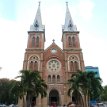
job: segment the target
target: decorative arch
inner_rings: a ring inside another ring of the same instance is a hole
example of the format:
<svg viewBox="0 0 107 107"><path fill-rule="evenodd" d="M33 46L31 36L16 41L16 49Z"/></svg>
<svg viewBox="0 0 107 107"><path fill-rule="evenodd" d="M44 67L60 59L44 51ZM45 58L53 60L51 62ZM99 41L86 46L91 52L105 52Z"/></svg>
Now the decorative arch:
<svg viewBox="0 0 107 107"><path fill-rule="evenodd" d="M60 75L57 75L57 82L60 82Z"/></svg>
<svg viewBox="0 0 107 107"><path fill-rule="evenodd" d="M51 82L51 75L48 75L48 82Z"/></svg>
<svg viewBox="0 0 107 107"><path fill-rule="evenodd" d="M34 55L33 55L31 56L30 56L28 60L28 64L27 69L34 71L38 71L39 67L39 60L38 56Z"/></svg>
<svg viewBox="0 0 107 107"><path fill-rule="evenodd" d="M52 82L55 83L56 82L56 78L54 74L52 77Z"/></svg>
<svg viewBox="0 0 107 107"><path fill-rule="evenodd" d="M68 68L70 72L77 72L75 71L79 70L80 63L78 62L80 62L78 56L74 55L70 56L68 58Z"/></svg>
<svg viewBox="0 0 107 107"><path fill-rule="evenodd" d="M51 105L56 106L60 105L60 95L59 91L55 89L51 89L49 93L49 99L48 104Z"/></svg>

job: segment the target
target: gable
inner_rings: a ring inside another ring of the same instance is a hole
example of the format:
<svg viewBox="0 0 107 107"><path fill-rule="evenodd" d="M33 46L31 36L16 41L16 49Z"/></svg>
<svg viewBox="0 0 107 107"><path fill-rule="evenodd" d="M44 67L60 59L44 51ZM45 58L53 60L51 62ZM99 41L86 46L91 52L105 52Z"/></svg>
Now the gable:
<svg viewBox="0 0 107 107"><path fill-rule="evenodd" d="M47 61L54 58L55 59L57 59L61 61L61 63L63 59L64 61L64 56L63 51L60 47L53 42L48 48L44 50L44 61L48 62Z"/></svg>

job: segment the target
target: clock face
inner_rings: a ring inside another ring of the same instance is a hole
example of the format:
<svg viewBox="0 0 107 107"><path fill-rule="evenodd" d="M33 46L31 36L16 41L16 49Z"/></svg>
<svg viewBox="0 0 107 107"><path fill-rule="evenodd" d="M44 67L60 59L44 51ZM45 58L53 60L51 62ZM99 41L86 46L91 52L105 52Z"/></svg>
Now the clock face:
<svg viewBox="0 0 107 107"><path fill-rule="evenodd" d="M53 52L53 54L57 52L57 50L53 48L51 51L52 54Z"/></svg>
<svg viewBox="0 0 107 107"><path fill-rule="evenodd" d="M60 67L61 65L59 61L55 59L52 59L48 61L48 65L47 66L49 71L51 71L55 72L60 70Z"/></svg>

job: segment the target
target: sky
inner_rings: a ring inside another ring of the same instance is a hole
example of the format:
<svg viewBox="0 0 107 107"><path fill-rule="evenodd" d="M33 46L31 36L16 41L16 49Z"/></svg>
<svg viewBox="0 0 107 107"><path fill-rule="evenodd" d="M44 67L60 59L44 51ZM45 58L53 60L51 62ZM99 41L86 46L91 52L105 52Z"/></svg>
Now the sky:
<svg viewBox="0 0 107 107"><path fill-rule="evenodd" d="M64 25L65 17L66 6L66 2L68 2L68 5L73 21L77 27L77 30L80 31L79 37L80 39L80 44L82 49L85 66L92 66L99 67L100 78L101 77L103 81L103 85L107 85L107 63L106 65L107 57L107 16L106 12L107 8L107 0L40 0L41 2L41 8L42 22L44 26L45 24L45 34L46 40L45 45L45 49L50 45L51 45L53 39L55 39L55 43L60 47L62 48L62 44L61 40L62 34L62 25ZM30 30L30 25L32 25L37 11L38 5L39 0L0 0L0 68L1 66L0 73L0 78L6 78L13 79L17 76L19 75L19 71L22 69L23 65L25 49L27 48L28 33L26 32Z"/></svg>

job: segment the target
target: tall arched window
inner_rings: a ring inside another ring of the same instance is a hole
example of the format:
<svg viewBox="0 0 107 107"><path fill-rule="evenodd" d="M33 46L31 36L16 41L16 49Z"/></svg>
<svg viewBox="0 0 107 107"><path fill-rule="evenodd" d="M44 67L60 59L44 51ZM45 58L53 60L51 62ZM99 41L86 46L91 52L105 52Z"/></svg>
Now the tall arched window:
<svg viewBox="0 0 107 107"><path fill-rule="evenodd" d="M55 75L53 75L52 78L52 82L55 83Z"/></svg>
<svg viewBox="0 0 107 107"><path fill-rule="evenodd" d="M38 62L36 61L35 60L33 70L37 71L38 69Z"/></svg>
<svg viewBox="0 0 107 107"><path fill-rule="evenodd" d="M78 66L78 62L76 60L74 63L74 71L77 71L79 69Z"/></svg>
<svg viewBox="0 0 107 107"><path fill-rule="evenodd" d="M51 82L51 75L49 75L48 78L48 82Z"/></svg>
<svg viewBox="0 0 107 107"><path fill-rule="evenodd" d="M35 37L32 37L32 47L35 47Z"/></svg>
<svg viewBox="0 0 107 107"><path fill-rule="evenodd" d="M74 48L75 46L75 37L72 37L72 44Z"/></svg>
<svg viewBox="0 0 107 107"><path fill-rule="evenodd" d="M68 37L68 44L71 48L72 46L72 44L71 37Z"/></svg>
<svg viewBox="0 0 107 107"><path fill-rule="evenodd" d="M70 64L70 71L73 72L74 70L73 61L71 61Z"/></svg>
<svg viewBox="0 0 107 107"><path fill-rule="evenodd" d="M60 77L61 76L57 75L57 82L60 82Z"/></svg>
<svg viewBox="0 0 107 107"><path fill-rule="evenodd" d="M29 63L28 68L29 70L36 71L39 69L38 66L39 62L38 64L38 57L36 56L32 56L29 58L29 62L28 65Z"/></svg>
<svg viewBox="0 0 107 107"><path fill-rule="evenodd" d="M32 70L33 70L33 62L32 60L29 64L29 69Z"/></svg>
<svg viewBox="0 0 107 107"><path fill-rule="evenodd" d="M39 37L37 35L36 42L36 47L39 47Z"/></svg>

